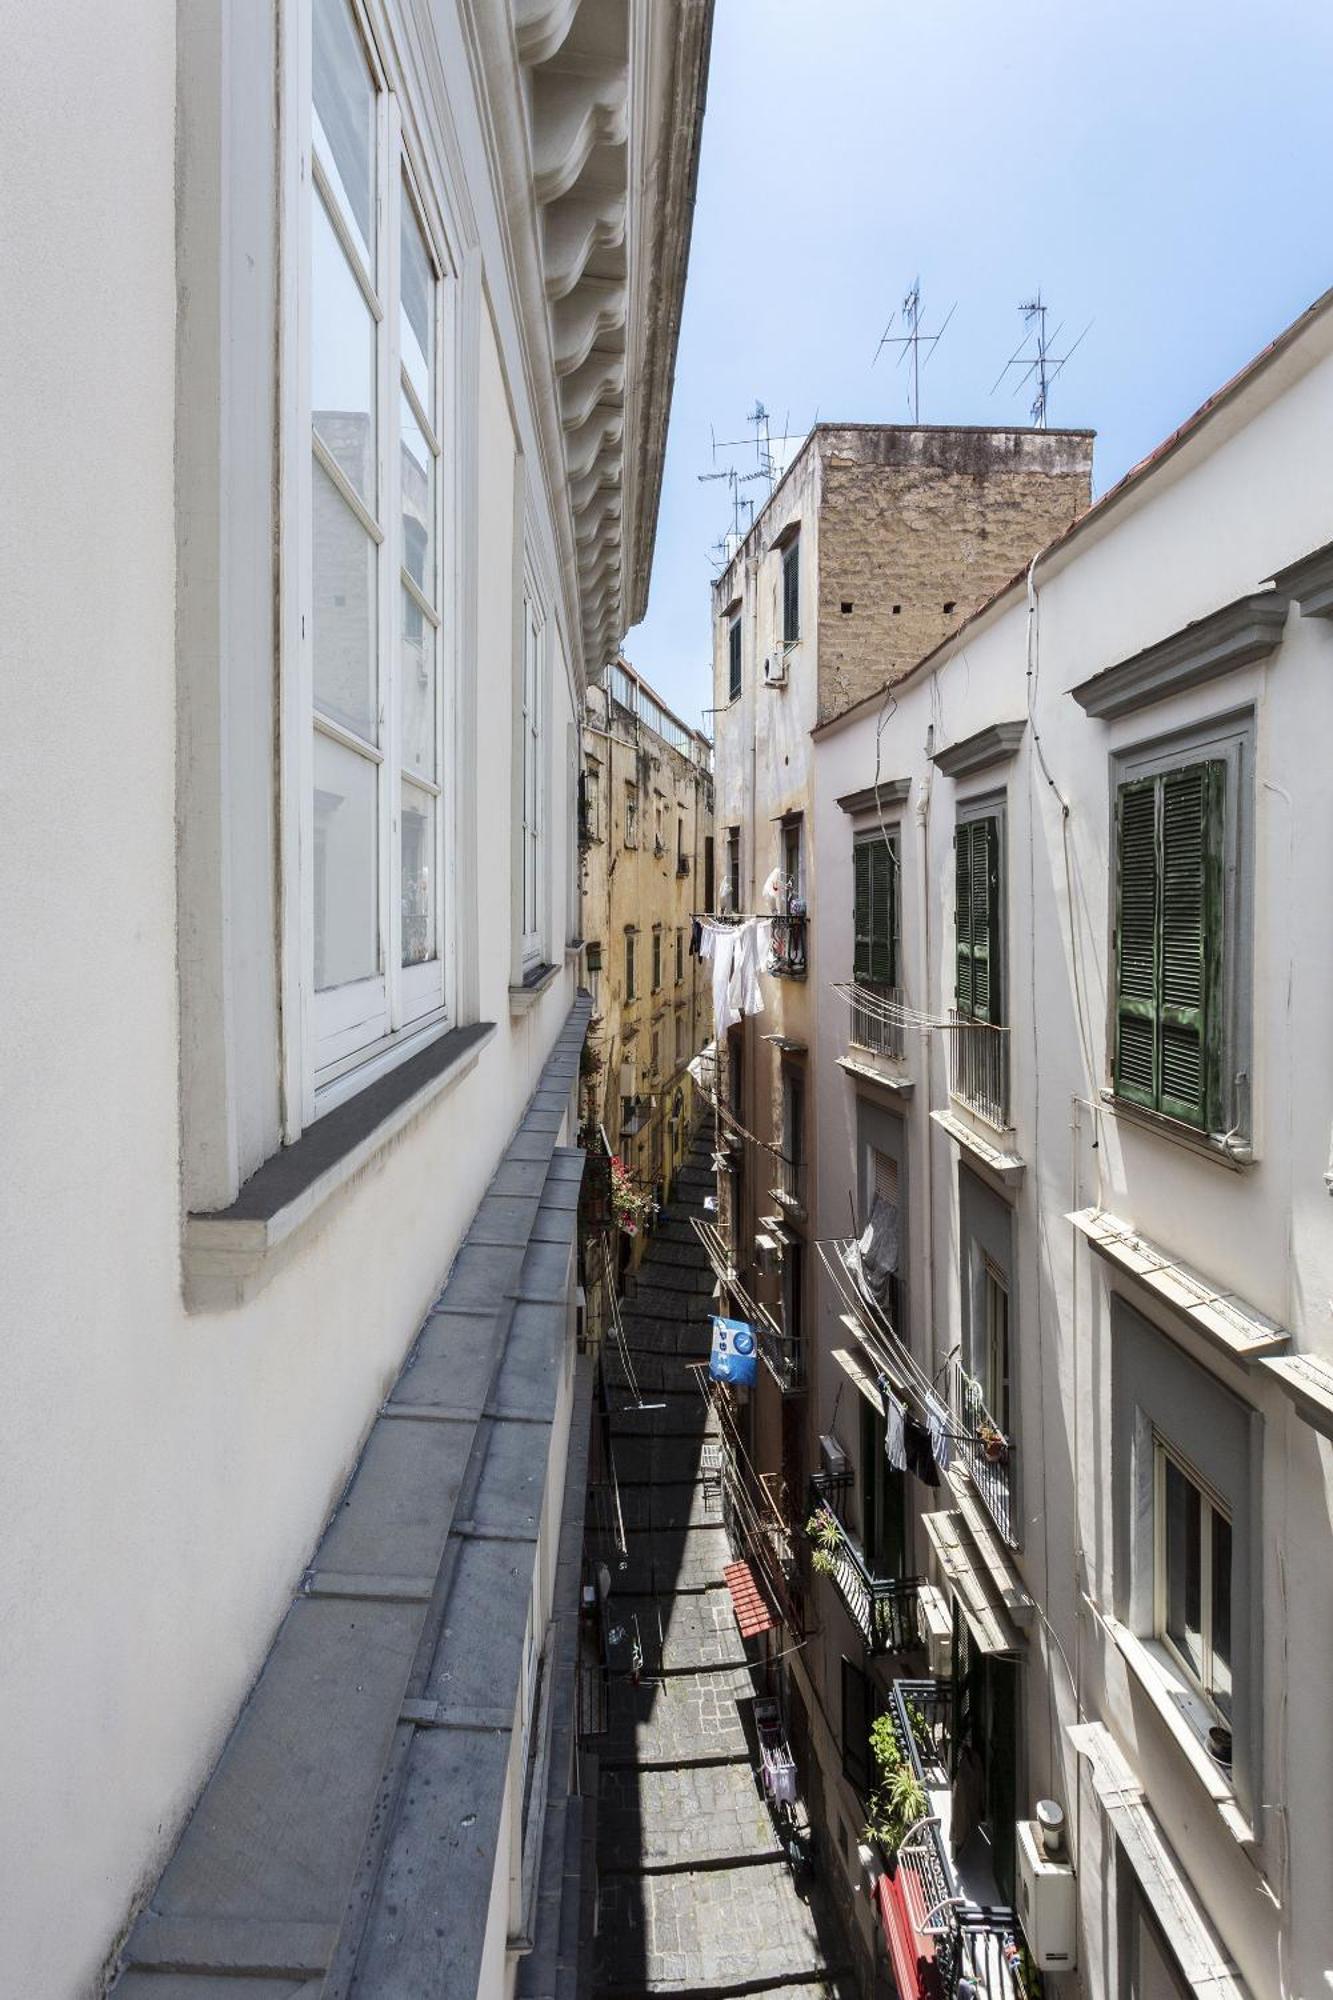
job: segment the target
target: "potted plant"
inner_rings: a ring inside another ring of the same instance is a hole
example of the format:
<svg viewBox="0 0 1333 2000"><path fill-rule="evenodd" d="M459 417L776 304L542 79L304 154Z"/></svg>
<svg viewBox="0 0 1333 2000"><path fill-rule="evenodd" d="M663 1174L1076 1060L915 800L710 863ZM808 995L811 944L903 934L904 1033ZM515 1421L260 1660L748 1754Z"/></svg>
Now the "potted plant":
<svg viewBox="0 0 1333 2000"><path fill-rule="evenodd" d="M1006 1463L1008 1455L1008 1441L992 1421L987 1418L982 1420L978 1428L978 1439L984 1456L989 1463Z"/></svg>
<svg viewBox="0 0 1333 2000"><path fill-rule="evenodd" d="M908 1831L928 1814L929 1802L924 1787L899 1742L891 1717L883 1714L870 1727L870 1751L880 1777L869 1796L864 1838L880 1847L888 1863L893 1863Z"/></svg>
<svg viewBox="0 0 1333 2000"><path fill-rule="evenodd" d="M654 1206L652 1196L638 1188L619 1157L613 1155L610 1163L612 1211L617 1225L621 1232L631 1237L636 1236L647 1221Z"/></svg>
<svg viewBox="0 0 1333 2000"><path fill-rule="evenodd" d="M817 1574L832 1575L836 1568L836 1557L843 1540L843 1530L832 1510L825 1505L820 1505L812 1514L806 1524L806 1534L812 1546L811 1564Z"/></svg>

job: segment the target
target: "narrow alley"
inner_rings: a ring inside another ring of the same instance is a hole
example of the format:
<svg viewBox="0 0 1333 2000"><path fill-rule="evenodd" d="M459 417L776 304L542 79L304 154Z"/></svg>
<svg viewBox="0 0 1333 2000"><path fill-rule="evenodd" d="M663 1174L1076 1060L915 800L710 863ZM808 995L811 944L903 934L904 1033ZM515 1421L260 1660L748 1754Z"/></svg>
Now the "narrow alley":
<svg viewBox="0 0 1333 2000"><path fill-rule="evenodd" d="M718 1442L698 1367L708 1356L713 1279L690 1221L714 1185L707 1144L699 1139L680 1174L676 1201L651 1242L624 1315L628 1368L607 1354L612 1434L629 1559L612 1557L611 1627L621 1633L611 1682L607 1733L599 1740L597 1995L610 2000L645 1994L840 1994L837 1934L822 1912L818 1888L798 1885L758 1781L752 1706L757 1691L722 1570L731 1559L713 1458Z"/></svg>

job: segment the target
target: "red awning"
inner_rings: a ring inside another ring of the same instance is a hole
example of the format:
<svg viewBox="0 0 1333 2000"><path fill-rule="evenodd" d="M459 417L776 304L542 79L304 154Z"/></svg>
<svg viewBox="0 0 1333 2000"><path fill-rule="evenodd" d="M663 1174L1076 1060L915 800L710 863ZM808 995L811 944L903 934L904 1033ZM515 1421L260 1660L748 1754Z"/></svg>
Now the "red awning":
<svg viewBox="0 0 1333 2000"><path fill-rule="evenodd" d="M893 1873L880 1877L875 1892L882 1928L892 1963L900 2000L943 2000L943 1986L935 1959L935 1940L917 1928L926 1914L922 1883L913 1869L901 1861Z"/></svg>
<svg viewBox="0 0 1333 2000"><path fill-rule="evenodd" d="M777 1621L748 1563L738 1560L724 1567L723 1578L731 1595L740 1632L743 1638L750 1639L775 1628Z"/></svg>

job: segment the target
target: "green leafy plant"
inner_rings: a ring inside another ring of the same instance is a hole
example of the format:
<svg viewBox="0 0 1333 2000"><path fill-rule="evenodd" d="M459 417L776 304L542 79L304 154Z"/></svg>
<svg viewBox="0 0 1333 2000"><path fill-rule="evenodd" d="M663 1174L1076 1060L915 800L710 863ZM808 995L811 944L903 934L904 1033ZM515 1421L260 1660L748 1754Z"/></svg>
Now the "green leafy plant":
<svg viewBox="0 0 1333 2000"><path fill-rule="evenodd" d="M811 1515L806 1524L806 1534L812 1545L811 1564L816 1573L829 1576L835 1571L837 1553L843 1541L843 1530L836 1517L827 1506L819 1506Z"/></svg>
<svg viewBox="0 0 1333 2000"><path fill-rule="evenodd" d="M870 1751L879 1774L879 1781L872 1790L867 1805L866 1840L876 1843L889 1855L896 1854L910 1829L928 1813L929 1805L927 1795L899 1741L890 1715L876 1717L870 1729Z"/></svg>

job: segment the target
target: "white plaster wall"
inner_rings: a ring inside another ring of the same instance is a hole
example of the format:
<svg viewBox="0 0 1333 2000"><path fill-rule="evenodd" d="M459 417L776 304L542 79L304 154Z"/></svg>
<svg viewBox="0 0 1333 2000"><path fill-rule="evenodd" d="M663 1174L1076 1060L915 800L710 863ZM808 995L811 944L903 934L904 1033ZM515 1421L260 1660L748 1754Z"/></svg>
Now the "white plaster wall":
<svg viewBox="0 0 1333 2000"><path fill-rule="evenodd" d="M476 855L481 1012L500 1026L479 1067L375 1159L254 1304L227 1314L187 1316L180 1295L174 784L175 689L173 468L175 52L170 8L125 18L55 1L14 21L3 85L6 265L11 299L0 342L11 399L4 443L6 724L0 773L5 951L0 959L1 1086L9 1162L0 1216L6 1364L0 1423L0 1767L5 1775L0 1827L0 1991L60 1998L90 1991L136 1896L152 1883L229 1727L375 1410L445 1272L574 994L569 971L512 1027L508 1009L509 825L494 800L509 798L509 599L514 431L496 340L483 318L479 423ZM551 881L563 883L570 772L563 752L572 705L559 647L552 656ZM50 77L61 78L62 119L50 118ZM554 948L562 954L562 901L553 890Z"/></svg>
<svg viewBox="0 0 1333 2000"><path fill-rule="evenodd" d="M1112 1607L1108 1273L1062 1218L1095 1200L1292 1329L1296 1347L1333 1357L1333 1227L1323 1180L1333 1111L1333 1043L1327 1009L1333 966L1326 877L1333 827L1327 748L1333 729L1333 629L1291 611L1281 650L1263 662L1109 725L1088 719L1067 689L1249 590L1329 537L1326 468L1333 445L1333 326L1326 315L1142 486L1038 568L1039 652L1031 721L1016 759L957 784L936 771L927 753L1027 710L1027 606L1015 591L903 687L883 738L883 776L913 781L901 824L903 977L910 1003L941 1013L952 1003L952 837L958 804L1001 787L1007 803L1009 997L1015 1150L1028 1164L1017 1191L1019 1465L1025 1469L1021 1571L1045 1614L1028 1629L1020 1784L1030 1797L1049 1787L1071 1803L1077 1774L1055 1726L1083 1713L1108 1718L1148 1790L1152 1806L1255 1994L1315 1992L1328 1963L1333 1757L1328 1727L1327 1664L1333 1644L1333 1453L1260 1376L1196 1349L1214 1373L1263 1412L1263 1790L1255 1845L1238 1847L1170 1736L1140 1698L1096 1614ZM1103 1115L1095 1149L1089 1101L1106 1081L1111 753L1251 703L1256 711L1254 999L1255 1165L1239 1174L1124 1119ZM855 1128L854 1088L834 1065L847 1046L848 1013L826 982L851 976L852 826L833 800L870 782L875 768L873 708L816 739L815 816L822 892L813 914L819 969L817 1052L820 1236L844 1232ZM911 1333L941 1360L958 1336L958 1149L927 1117L948 1100L942 1035L908 1035ZM1109 1993L1114 1933L1102 1901L1106 1841L1084 1802L1084 1988ZM842 1373L822 1356L815 1429L825 1428ZM1072 808L1066 821L1034 754L1037 733L1052 779Z"/></svg>

